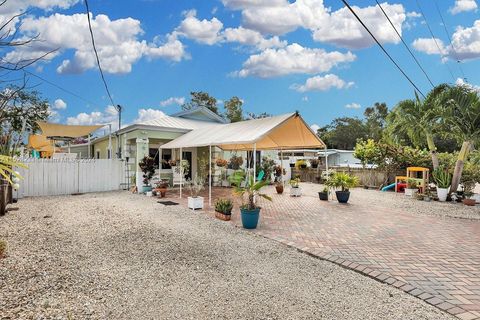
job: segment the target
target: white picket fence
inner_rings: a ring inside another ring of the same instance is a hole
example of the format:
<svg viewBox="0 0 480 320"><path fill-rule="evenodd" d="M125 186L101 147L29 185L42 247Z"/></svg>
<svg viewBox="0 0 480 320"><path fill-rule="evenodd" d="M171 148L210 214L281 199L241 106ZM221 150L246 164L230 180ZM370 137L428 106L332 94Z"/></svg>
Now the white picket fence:
<svg viewBox="0 0 480 320"><path fill-rule="evenodd" d="M121 185L124 181L124 162L116 159L40 159L28 158L19 160L26 165L29 169L19 168L16 169L23 178L20 182L20 188L17 194L19 198L30 196L43 196L66 195L77 193L99 192L104 191L121 190Z"/></svg>

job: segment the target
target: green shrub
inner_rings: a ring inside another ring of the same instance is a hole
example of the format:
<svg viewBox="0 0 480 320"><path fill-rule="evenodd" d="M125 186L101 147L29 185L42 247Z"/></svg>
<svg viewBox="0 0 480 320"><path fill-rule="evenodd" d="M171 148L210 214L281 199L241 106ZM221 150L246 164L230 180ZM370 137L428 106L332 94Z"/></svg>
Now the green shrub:
<svg viewBox="0 0 480 320"><path fill-rule="evenodd" d="M326 185L332 188L339 189L342 191L349 191L349 189L358 186L359 182L359 181L358 177L349 174L344 172L337 172L327 181Z"/></svg>
<svg viewBox="0 0 480 320"><path fill-rule="evenodd" d="M438 188L443 188L445 189L449 187L451 183L452 176L449 171L448 169L442 168L438 168L432 172L432 176L434 181Z"/></svg>
<svg viewBox="0 0 480 320"><path fill-rule="evenodd" d="M215 211L222 213L226 215L230 215L232 211L233 207L233 202L231 199L223 198L219 198L215 203Z"/></svg>

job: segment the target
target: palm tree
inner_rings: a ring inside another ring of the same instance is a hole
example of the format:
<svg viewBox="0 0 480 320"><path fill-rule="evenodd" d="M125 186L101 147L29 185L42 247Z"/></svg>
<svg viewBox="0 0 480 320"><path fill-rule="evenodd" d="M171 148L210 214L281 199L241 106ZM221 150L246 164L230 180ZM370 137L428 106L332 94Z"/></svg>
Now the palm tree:
<svg viewBox="0 0 480 320"><path fill-rule="evenodd" d="M441 110L441 118L445 126L449 128L449 134L454 137L460 142L462 142L462 146L457 158L452 179L451 192L456 192L461 179L464 163L473 147L475 142L480 140L480 98L478 92L468 86L455 86L444 92L441 99L443 101Z"/></svg>
<svg viewBox="0 0 480 320"><path fill-rule="evenodd" d="M394 108L387 118L388 122L387 130L390 137L398 143L404 136L408 137L413 144L418 147L423 146L426 144L430 152L434 169L439 168L439 163L436 146L434 142L434 137L439 125L438 120L438 109L440 105L440 95L451 87L447 84L442 84L431 90L423 101L415 91L415 100L410 99L402 101Z"/></svg>

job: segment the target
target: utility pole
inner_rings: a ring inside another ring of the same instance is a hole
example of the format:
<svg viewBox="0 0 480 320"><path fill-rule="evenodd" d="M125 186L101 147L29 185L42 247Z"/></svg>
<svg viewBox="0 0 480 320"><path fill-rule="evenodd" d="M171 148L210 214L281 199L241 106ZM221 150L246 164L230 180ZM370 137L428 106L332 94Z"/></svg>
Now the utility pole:
<svg viewBox="0 0 480 320"><path fill-rule="evenodd" d="M121 159L122 157L121 146L120 141L120 137L118 133L118 132L121 128L121 120L122 106L118 104L117 103L116 109L118 113L118 125L117 136L117 140L118 146L117 144L118 152L118 159Z"/></svg>

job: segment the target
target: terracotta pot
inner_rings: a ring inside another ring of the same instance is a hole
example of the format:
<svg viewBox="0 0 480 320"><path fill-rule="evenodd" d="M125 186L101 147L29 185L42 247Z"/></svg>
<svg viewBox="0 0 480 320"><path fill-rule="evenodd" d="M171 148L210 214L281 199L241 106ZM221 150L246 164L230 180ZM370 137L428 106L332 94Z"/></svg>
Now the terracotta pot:
<svg viewBox="0 0 480 320"><path fill-rule="evenodd" d="M159 188L155 189L155 190L160 197L163 198L167 195L166 194L167 189L165 188Z"/></svg>
<svg viewBox="0 0 480 320"><path fill-rule="evenodd" d="M275 184L276 191L278 194L282 194L284 190L284 186L280 184L276 185Z"/></svg>
<svg viewBox="0 0 480 320"><path fill-rule="evenodd" d="M219 212L216 211L215 213L215 217L221 220L226 221L230 221L231 219L231 214L226 214Z"/></svg>
<svg viewBox="0 0 480 320"><path fill-rule="evenodd" d="M476 202L475 199L464 199L463 202L464 205L471 206L475 206Z"/></svg>

